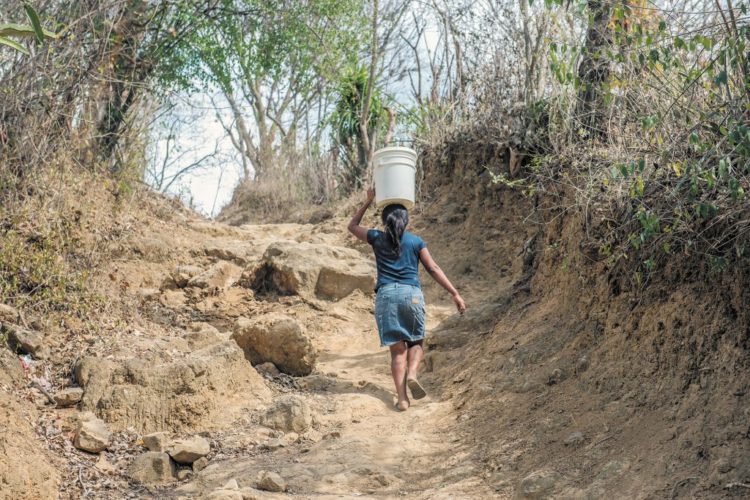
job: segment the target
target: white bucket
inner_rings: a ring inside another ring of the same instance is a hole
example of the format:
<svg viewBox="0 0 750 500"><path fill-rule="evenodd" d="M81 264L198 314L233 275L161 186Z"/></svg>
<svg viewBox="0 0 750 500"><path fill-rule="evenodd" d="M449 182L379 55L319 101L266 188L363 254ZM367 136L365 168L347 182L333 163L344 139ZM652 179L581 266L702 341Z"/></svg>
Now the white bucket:
<svg viewBox="0 0 750 500"><path fill-rule="evenodd" d="M373 160L374 166L374 177L376 193L376 207L381 208L390 204L401 204L409 209L413 207L415 202L415 183L417 154L413 149L402 147L386 147L375 152Z"/></svg>

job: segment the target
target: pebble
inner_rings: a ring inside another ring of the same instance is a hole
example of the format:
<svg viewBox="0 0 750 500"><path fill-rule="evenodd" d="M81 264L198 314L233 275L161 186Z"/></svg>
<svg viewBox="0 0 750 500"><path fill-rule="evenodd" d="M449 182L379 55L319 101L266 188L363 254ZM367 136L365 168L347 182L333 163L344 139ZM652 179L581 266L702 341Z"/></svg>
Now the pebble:
<svg viewBox="0 0 750 500"><path fill-rule="evenodd" d="M103 421L97 418L91 418L91 419L80 421L74 439L74 446L79 449L93 453L98 453L104 450L109 446L111 439L111 434L106 425Z"/></svg>
<svg viewBox="0 0 750 500"><path fill-rule="evenodd" d="M547 497L554 489L559 479L559 474L549 471L537 471L523 478L520 485L520 493L523 498L539 499Z"/></svg>
<svg viewBox="0 0 750 500"><path fill-rule="evenodd" d="M585 440L583 433L578 431L572 433L565 438L564 443L567 446L573 445L573 446L582 444Z"/></svg>
<svg viewBox="0 0 750 500"><path fill-rule="evenodd" d="M55 393L53 397L56 403L60 407L69 407L74 405L81 401L84 393L83 389L79 387L73 387L64 389Z"/></svg>
<svg viewBox="0 0 750 500"><path fill-rule="evenodd" d="M272 492L283 492L287 490L287 485L283 478L278 473L266 471L262 471L260 477L258 484L259 489Z"/></svg>

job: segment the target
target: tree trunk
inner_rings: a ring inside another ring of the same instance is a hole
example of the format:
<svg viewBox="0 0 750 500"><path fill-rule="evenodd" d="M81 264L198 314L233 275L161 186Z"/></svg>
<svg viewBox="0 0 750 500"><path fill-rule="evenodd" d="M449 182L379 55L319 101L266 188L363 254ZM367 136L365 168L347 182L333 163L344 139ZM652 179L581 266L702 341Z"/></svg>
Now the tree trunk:
<svg viewBox="0 0 750 500"><path fill-rule="evenodd" d="M576 115L579 122L591 138L605 139L607 135L606 124L606 114L604 108L604 93L602 87L609 77L610 71L610 62L605 52L612 41L612 31L610 25L615 0L588 0L589 21L582 61L578 69L578 76L580 80L580 87L578 91Z"/></svg>

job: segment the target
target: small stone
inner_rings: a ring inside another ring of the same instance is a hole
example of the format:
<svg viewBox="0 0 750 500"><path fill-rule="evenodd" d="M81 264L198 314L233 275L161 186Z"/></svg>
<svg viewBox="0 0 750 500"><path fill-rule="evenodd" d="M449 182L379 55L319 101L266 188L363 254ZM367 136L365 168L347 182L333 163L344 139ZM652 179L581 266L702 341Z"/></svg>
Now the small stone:
<svg viewBox="0 0 750 500"><path fill-rule="evenodd" d="M734 468L730 462L724 459L720 459L717 464L717 471L722 474L725 474L729 472Z"/></svg>
<svg viewBox="0 0 750 500"><path fill-rule="evenodd" d="M106 454L100 454L98 459L95 465L96 468L102 472L109 474L114 474L118 469L107 459Z"/></svg>
<svg viewBox="0 0 750 500"><path fill-rule="evenodd" d="M167 452L177 463L186 464L191 464L198 459L207 455L210 451L210 443L205 439L199 436L196 436L191 438L175 440L168 447Z"/></svg>
<svg viewBox="0 0 750 500"><path fill-rule="evenodd" d="M310 428L312 421L312 413L306 402L302 399L296 396L288 396L278 399L275 404L266 413L262 419L262 425L286 432L292 431L302 433Z"/></svg>
<svg viewBox="0 0 750 500"><path fill-rule="evenodd" d="M284 447L285 445L282 440L281 440L277 438L272 438L268 440L263 444L264 448L272 451Z"/></svg>
<svg viewBox="0 0 750 500"><path fill-rule="evenodd" d="M37 358L42 359L47 358L48 351L44 343L44 335L37 331L31 330L14 325L2 323L2 332L7 334L9 344L12 348L25 354L29 354Z"/></svg>
<svg viewBox="0 0 750 500"><path fill-rule="evenodd" d="M158 452L162 453L165 452L168 444L168 434L165 432L156 432L143 436L142 440L145 447L154 452Z"/></svg>
<svg viewBox="0 0 750 500"><path fill-rule="evenodd" d="M175 477L176 467L169 457L166 453L153 452L149 451L136 457L128 470L129 476L140 483L148 485L169 483L173 481Z"/></svg>
<svg viewBox="0 0 750 500"><path fill-rule="evenodd" d="M183 288L187 286L190 279L199 274L204 270L199 267L191 265L186 265L182 266L177 266L173 273L172 272L171 278L175 285L180 288Z"/></svg>
<svg viewBox="0 0 750 500"><path fill-rule="evenodd" d="M239 485L236 479L230 479L222 488L222 489L227 490L235 490L239 489Z"/></svg>
<svg viewBox="0 0 750 500"><path fill-rule="evenodd" d="M520 489L521 496L525 498L539 499L547 497L554 490L559 478L558 473L547 471L537 471L525 477L521 482Z"/></svg>
<svg viewBox="0 0 750 500"><path fill-rule="evenodd" d="M64 389L55 393L53 397L56 403L60 407L69 407L74 405L81 401L84 392L82 388L78 387Z"/></svg>
<svg viewBox="0 0 750 500"><path fill-rule="evenodd" d="M103 421L97 418L80 421L73 443L76 448L93 453L98 453L104 450L109 446L111 438L111 434L106 425Z"/></svg>
<svg viewBox="0 0 750 500"><path fill-rule="evenodd" d="M272 378L280 375L281 372L278 369L272 362L265 362L255 366L256 372L257 370L259 374L267 376Z"/></svg>
<svg viewBox="0 0 750 500"><path fill-rule="evenodd" d="M575 446L582 444L585 440L583 433L579 431L575 431L565 438L564 443L567 447L572 445Z"/></svg>
<svg viewBox="0 0 750 500"><path fill-rule="evenodd" d="M287 485L285 481L278 473L266 471L262 471L260 477L258 484L259 489L272 492L282 492L286 491Z"/></svg>
<svg viewBox="0 0 750 500"><path fill-rule="evenodd" d="M561 369L557 368L548 375L547 385L554 385L559 383L564 380L564 373Z"/></svg>
<svg viewBox="0 0 750 500"><path fill-rule="evenodd" d="M226 261L220 261L201 273L193 277L188 282L186 286L212 290L225 290L236 284L242 273L242 269L234 264Z"/></svg>
<svg viewBox="0 0 750 500"><path fill-rule="evenodd" d="M191 469L187 468L183 468L177 471L177 479L181 481L185 480L189 478L193 475L193 471Z"/></svg>
<svg viewBox="0 0 750 500"><path fill-rule="evenodd" d="M588 356L584 355L577 360L576 367L576 373L582 373L589 369L590 363Z"/></svg>
<svg viewBox="0 0 750 500"><path fill-rule="evenodd" d="M202 457L193 462L192 467L193 472L196 473L204 469L208 466L209 462L207 458L206 457Z"/></svg>
<svg viewBox="0 0 750 500"><path fill-rule="evenodd" d="M284 435L283 438L284 443L289 444L295 443L299 438L299 434L298 434L294 432L289 432Z"/></svg>

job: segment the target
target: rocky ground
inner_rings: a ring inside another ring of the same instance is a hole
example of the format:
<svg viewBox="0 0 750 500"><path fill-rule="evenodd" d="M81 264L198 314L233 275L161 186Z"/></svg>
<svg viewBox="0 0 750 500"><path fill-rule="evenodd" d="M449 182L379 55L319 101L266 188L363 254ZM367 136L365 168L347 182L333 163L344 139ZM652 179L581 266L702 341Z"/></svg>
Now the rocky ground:
<svg viewBox="0 0 750 500"><path fill-rule="evenodd" d="M387 351L380 349L372 315L373 262L365 249L344 233L341 219L313 225L294 224L230 227L184 215L177 230L169 230L170 222L156 220L121 244L120 255L104 271L100 285L111 297L130 303L131 319L111 318L117 327L84 337L79 345L68 345L44 332L43 325L23 325L18 312L6 306L3 328L23 363L6 350L7 373L5 427L23 439L5 441L15 454L32 453L19 463L6 456L3 495L10 498L104 498L259 498L286 495L329 498L355 496L486 497L491 494L482 481L479 470L457 439L447 438L442 423L452 420L451 404L436 393L403 413L395 411ZM431 327L455 312L445 303L428 306ZM425 384L430 387L430 373L425 373Z"/></svg>
<svg viewBox="0 0 750 500"><path fill-rule="evenodd" d="M357 496L392 498L740 498L750 489L746 364L741 287L728 300L735 315L697 300L704 291L689 284L671 287L659 301L635 302L633 295L609 293L607 280L561 252L574 244L576 227L540 234L527 222L528 200L502 189L476 197L473 207L461 202L468 197L448 188L438 192L435 205L413 215L412 229L425 237L433 255L462 291L470 309L460 318L445 294L423 275L428 315L428 349L421 376L429 395L403 413L395 411L387 351L379 347L373 316L374 265L368 248L345 233L347 207L312 224L228 225L203 220L158 200L151 216L122 223L123 235L110 243L111 258L98 270L93 285L105 299L95 318L61 317L27 319L12 307L0 306L0 323L9 348L0 350L0 498L345 498Z"/></svg>

